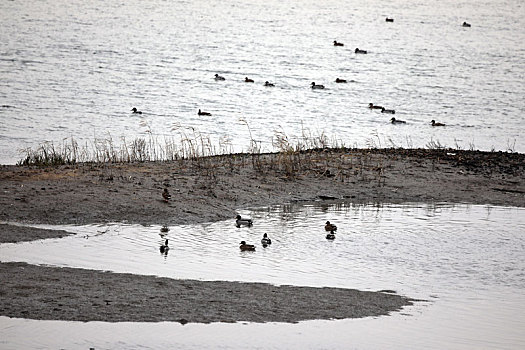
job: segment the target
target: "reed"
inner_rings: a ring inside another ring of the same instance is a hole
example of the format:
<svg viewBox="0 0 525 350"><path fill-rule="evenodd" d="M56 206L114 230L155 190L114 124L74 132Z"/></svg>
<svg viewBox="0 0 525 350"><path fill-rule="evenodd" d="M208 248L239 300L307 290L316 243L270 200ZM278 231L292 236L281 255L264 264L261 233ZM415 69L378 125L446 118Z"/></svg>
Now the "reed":
<svg viewBox="0 0 525 350"><path fill-rule="evenodd" d="M71 158L71 153L69 147L63 149L55 148L54 144L50 142L46 142L42 144L35 150L28 148L22 151L26 155L16 164L23 165L50 166L53 166L67 164L74 164L77 162L76 158Z"/></svg>
<svg viewBox="0 0 525 350"><path fill-rule="evenodd" d="M391 142L392 148L381 148L381 140L377 132L372 134L366 149L347 148L341 140L329 136L322 132L314 132L303 127L299 137L292 138L281 128L275 129L272 141L273 153L263 153L261 142L254 139L251 128L246 120L239 121L247 127L251 140L246 152L236 154L231 141L228 137L220 139L218 145L213 143L210 137L195 129L174 125L171 136L157 136L148 131L146 136L130 140L122 137L116 142L110 134L81 143L73 138L67 138L57 145L47 141L34 149L29 148L22 151L24 155L17 165L46 167L82 163L98 167L114 163L169 162L178 162L182 168L198 171L203 185L212 191L218 174L227 172L232 173L239 173L243 168L250 167L252 176L280 176L284 179L295 179L300 176L311 175L320 178L328 177L343 182L365 181L378 186L385 185L386 169L391 165L390 160L411 152L410 150L396 147L395 143ZM446 151L445 147L438 142L431 139L427 146L428 151L441 153ZM104 175L104 180L111 181L119 176L111 172ZM509 142L508 149L514 149L514 143ZM411 143L411 139L407 139L407 144ZM415 153L424 151L411 150Z"/></svg>
<svg viewBox="0 0 525 350"><path fill-rule="evenodd" d="M433 140L433 138L431 138L431 139L426 145L427 148L431 150L441 150L446 148L445 146L441 144L439 140Z"/></svg>

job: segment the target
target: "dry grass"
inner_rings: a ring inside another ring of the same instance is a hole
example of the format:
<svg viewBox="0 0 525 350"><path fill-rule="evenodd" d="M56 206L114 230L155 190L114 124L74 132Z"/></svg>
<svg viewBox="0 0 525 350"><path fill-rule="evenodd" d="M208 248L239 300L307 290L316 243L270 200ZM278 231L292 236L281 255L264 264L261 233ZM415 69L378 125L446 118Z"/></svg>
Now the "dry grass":
<svg viewBox="0 0 525 350"><path fill-rule="evenodd" d="M382 187L385 182L385 170L390 166L389 158L376 155L394 149L398 155L410 150L399 148L382 148L379 136L375 133L370 139L367 149L349 149L339 140L328 137L325 133L314 134L303 128L301 137L292 141L283 130L275 130L272 146L278 151L274 153L263 153L260 142L254 140L248 123L241 118L240 122L247 126L250 137L250 144L246 153L233 153L233 147L229 142L223 141L217 146L207 137L193 128L184 128L176 124L172 130L176 134L172 137L158 137L149 132L149 137L135 139L130 142L123 138L117 144L108 134L106 138L96 139L82 146L73 139L64 139L60 145L56 146L52 143L45 143L34 149L24 149L25 156L17 165L46 167L81 163L102 166L113 164L152 162L178 162L180 167L191 167L199 172L205 179L212 180L216 178L219 169L223 172L238 173L241 168L249 166L253 169L255 176L265 176L270 173L279 175L285 178L293 179L303 174L333 178L338 181L345 182L357 180L374 183ZM427 145L427 150L442 153L460 151L447 149L437 141L431 140ZM106 176L112 177L113 173Z"/></svg>

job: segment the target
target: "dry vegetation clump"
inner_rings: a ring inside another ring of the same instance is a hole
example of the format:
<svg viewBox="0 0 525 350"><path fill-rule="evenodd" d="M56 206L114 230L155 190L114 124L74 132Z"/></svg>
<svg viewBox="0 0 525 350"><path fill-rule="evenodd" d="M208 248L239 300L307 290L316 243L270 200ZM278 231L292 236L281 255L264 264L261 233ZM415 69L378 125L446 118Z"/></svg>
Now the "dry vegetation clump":
<svg viewBox="0 0 525 350"><path fill-rule="evenodd" d="M82 146L74 139L64 139L61 145L56 146L52 143L47 142L34 149L24 149L25 157L19 161L17 165L43 167L80 164L89 164L102 167L107 164L159 162L174 162L182 168L189 166L205 178L213 181L219 172L239 173L241 168L250 168L254 176L278 175L288 179L293 179L301 175L313 175L333 178L342 182L357 180L375 182L381 186L385 180L385 170L391 166L390 161L405 158L419 159L430 162L433 172L443 161L463 169L488 175L494 172L512 175L523 173L524 167L524 155L510 152L486 152L445 148L433 142L429 144L427 149L377 148L374 144L365 149L347 148L339 140L331 139L322 133L315 136L303 129L301 138L292 141L283 131L276 131L273 143L274 153L263 153L260 143L254 140L247 121L241 120L247 126L251 140L247 153L233 153L231 145L226 142L214 146L209 138L191 128L189 132L180 132L178 138L165 138L161 139L150 134L150 138L138 138L128 143L124 137L118 145L110 137L95 140ZM112 179L113 175L108 173L107 178Z"/></svg>

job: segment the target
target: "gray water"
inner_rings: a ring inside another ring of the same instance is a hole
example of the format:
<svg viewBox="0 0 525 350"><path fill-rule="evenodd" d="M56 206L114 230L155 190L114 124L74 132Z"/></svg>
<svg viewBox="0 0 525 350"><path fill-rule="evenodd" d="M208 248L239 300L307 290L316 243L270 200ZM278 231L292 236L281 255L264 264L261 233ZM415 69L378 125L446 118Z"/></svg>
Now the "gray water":
<svg viewBox="0 0 525 350"><path fill-rule="evenodd" d="M296 324L241 324L182 325L171 323L126 323L33 321L0 317L0 326L6 348L123 348L199 348L266 349L276 348L393 349L521 349L525 346L525 318L522 311L525 306L525 209L472 205L343 205L333 206L282 206L241 212L254 218L255 224L250 228L236 228L233 220L192 226L173 226L164 238L160 236L160 226L147 226L114 224L102 226L58 226L77 234L66 238L0 245L0 260L115 271L146 275L207 280L224 280L314 286L329 286L367 290L393 289L402 295L427 300L386 317L333 321L309 321ZM326 241L324 227L326 219L338 225L335 241ZM240 252L237 245L242 239L256 245L256 252ZM161 254L158 248L165 238L169 238L171 249L167 255ZM261 247L260 239L265 231L272 238L272 246ZM35 336L28 338L21 335L29 331ZM55 337L59 333L66 333L65 337Z"/></svg>
<svg viewBox="0 0 525 350"><path fill-rule="evenodd" d="M252 138L264 152L274 150L275 137L285 135L292 144L304 135L316 137L324 134L329 142L362 147L426 147L432 144L465 149L525 151L523 121L525 86L525 12L522 0L474 0L429 2L420 0L366 1L267 1L241 0L151 1L7 0L0 3L0 164L14 163L22 157L19 150L49 141L57 146L67 139L93 148L97 139L110 139L114 144L127 143L138 137L155 140L160 145L190 137L209 137L216 152L248 150ZM389 124L390 116L366 108L370 102L395 109L397 118L408 121L406 125ZM327 86L323 91L309 89L311 81ZM443 128L431 128L431 119L448 124ZM198 108L213 113L211 117L198 117ZM368 55L355 55L355 47L368 50ZM144 111L142 115L130 114L132 106ZM227 79L219 83L213 79L215 72ZM276 83L274 89L262 86L266 80ZM348 80L348 84L335 84L337 77ZM333 47L334 39L344 43L345 47ZM462 28L463 20L472 23L472 28ZM254 84L243 83L246 76L255 80ZM384 22L387 16L396 19L393 23Z"/></svg>

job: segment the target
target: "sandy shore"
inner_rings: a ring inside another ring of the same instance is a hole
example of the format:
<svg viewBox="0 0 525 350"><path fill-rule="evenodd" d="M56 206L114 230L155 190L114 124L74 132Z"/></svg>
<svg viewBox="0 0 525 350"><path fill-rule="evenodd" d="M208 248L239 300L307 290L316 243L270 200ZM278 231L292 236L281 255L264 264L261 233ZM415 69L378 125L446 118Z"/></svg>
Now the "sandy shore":
<svg viewBox="0 0 525 350"><path fill-rule="evenodd" d="M206 222L234 218L236 210L249 207L312 201L367 203L440 202L525 206L525 156L521 154L431 150L321 150L299 154L246 156L240 155L161 163L121 164L85 164L45 168L9 166L0 166L0 220L8 224L0 225L0 242L12 242L62 236L67 232L31 229L8 225L11 222L61 224L78 224L116 222L171 225ZM127 321L233 322L243 320L259 322L275 321L294 322L301 320L359 317L386 314L410 304L410 299L395 295L342 289L320 288L277 287L265 284L217 282L184 281L74 269L64 269L7 263L0 265L2 279L0 315L40 319ZM160 194L165 187L171 192L172 199L166 204Z"/></svg>

